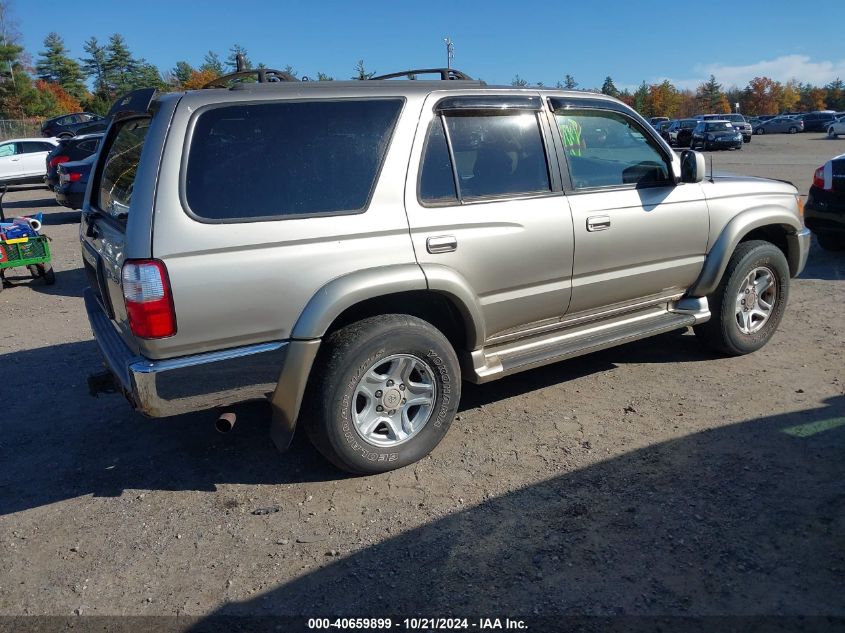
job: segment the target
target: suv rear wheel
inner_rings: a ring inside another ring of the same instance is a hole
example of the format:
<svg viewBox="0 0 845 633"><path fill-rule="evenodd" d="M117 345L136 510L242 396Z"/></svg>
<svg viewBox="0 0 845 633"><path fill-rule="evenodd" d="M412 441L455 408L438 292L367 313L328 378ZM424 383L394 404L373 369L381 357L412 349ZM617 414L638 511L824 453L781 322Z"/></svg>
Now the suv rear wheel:
<svg viewBox="0 0 845 633"><path fill-rule="evenodd" d="M711 320L693 328L696 336L710 347L720 352L732 355L746 354L762 348L773 336L780 322L787 302L789 286L789 271L787 261L780 249L765 240L742 242L734 252L718 287L708 298L712 314Z"/></svg>
<svg viewBox="0 0 845 633"><path fill-rule="evenodd" d="M454 350L443 334L427 322L413 316L393 314L368 318L345 327L328 336L312 374L313 378L301 413L313 444L330 461L341 469L360 474L384 472L416 462L432 451L445 435L456 413L460 395L460 369Z"/></svg>

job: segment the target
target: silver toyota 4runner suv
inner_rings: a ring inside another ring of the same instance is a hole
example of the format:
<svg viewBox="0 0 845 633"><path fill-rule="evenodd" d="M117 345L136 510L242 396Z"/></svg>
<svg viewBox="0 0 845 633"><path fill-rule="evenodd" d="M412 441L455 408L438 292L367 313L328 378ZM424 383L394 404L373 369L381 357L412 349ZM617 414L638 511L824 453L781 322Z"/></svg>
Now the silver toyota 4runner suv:
<svg viewBox="0 0 845 633"><path fill-rule="evenodd" d="M600 94L493 86L443 73L453 80L243 83L233 87L160 95L139 90L123 99L106 134L86 194L80 233L82 256L90 282L85 301L90 322L108 368L136 409L156 418L269 397L273 441L284 451L299 422L322 454L339 467L355 473L380 472L407 465L427 455L444 437L458 409L462 380L481 383L626 342L690 326L706 344L726 354L746 354L764 346L783 317L791 278L803 271L810 243L795 186L781 182L745 177L706 178L703 156L688 150L676 154L634 110Z"/></svg>

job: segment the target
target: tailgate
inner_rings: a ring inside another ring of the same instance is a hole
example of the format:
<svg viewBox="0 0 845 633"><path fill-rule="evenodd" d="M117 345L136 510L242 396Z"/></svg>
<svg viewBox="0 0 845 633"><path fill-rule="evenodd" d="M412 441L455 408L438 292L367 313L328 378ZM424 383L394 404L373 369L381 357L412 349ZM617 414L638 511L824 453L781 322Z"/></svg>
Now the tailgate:
<svg viewBox="0 0 845 633"><path fill-rule="evenodd" d="M151 250L152 221L157 174L168 124L180 96L172 95L150 105L151 91L136 91L145 94L147 98L128 102L137 109L117 113L105 136L90 176L81 218L80 235L82 260L87 279L99 305L132 351L139 354L139 342L131 333L124 304L121 280L122 266L127 259L144 259L152 257ZM128 100L126 96L119 103Z"/></svg>

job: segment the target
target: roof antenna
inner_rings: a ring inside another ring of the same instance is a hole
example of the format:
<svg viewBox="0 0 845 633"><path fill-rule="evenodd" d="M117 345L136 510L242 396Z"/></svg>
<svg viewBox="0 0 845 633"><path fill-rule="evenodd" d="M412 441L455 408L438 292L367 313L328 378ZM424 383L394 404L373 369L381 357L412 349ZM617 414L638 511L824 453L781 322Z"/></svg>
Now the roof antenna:
<svg viewBox="0 0 845 633"><path fill-rule="evenodd" d="M714 183L713 161L713 155L711 152L710 157L710 183Z"/></svg>

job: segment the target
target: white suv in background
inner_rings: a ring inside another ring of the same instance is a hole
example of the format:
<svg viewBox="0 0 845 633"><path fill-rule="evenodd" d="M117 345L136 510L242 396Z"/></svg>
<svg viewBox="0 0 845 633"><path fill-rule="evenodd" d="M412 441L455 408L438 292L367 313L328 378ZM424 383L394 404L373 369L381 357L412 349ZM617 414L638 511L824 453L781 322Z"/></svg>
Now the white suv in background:
<svg viewBox="0 0 845 633"><path fill-rule="evenodd" d="M0 184L8 185L12 184L43 183L46 172L46 156L59 142L54 138L23 138L21 139L12 139L0 142Z"/></svg>

